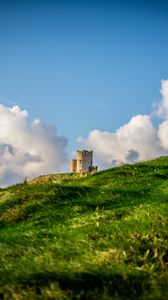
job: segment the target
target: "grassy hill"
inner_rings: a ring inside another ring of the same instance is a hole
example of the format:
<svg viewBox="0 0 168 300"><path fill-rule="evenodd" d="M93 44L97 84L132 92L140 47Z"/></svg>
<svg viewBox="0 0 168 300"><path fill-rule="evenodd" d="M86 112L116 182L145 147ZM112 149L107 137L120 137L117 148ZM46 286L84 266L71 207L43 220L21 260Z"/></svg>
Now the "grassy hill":
<svg viewBox="0 0 168 300"><path fill-rule="evenodd" d="M21 184L0 190L0 299L30 300L35 299L68 299L95 300L142 299L161 300L168 299L168 183L168 158L164 157L152 161L119 167L82 177L68 174L42 176L25 185Z"/></svg>

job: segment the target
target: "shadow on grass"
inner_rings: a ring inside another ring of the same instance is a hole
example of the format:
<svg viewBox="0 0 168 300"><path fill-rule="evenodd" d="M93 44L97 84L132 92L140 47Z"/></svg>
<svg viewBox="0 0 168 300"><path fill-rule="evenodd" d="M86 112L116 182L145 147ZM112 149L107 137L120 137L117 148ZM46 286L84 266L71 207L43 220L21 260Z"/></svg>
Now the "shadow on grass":
<svg viewBox="0 0 168 300"><path fill-rule="evenodd" d="M137 187L123 189L119 187L110 188L103 190L100 188L84 186L68 186L53 184L46 185L28 186L18 191L12 198L7 200L0 205L0 214L1 218L0 223L1 228L10 223L17 223L33 219L38 213L38 221L48 225L53 221L61 222L68 218L73 218L76 213L71 209L76 206L80 207L79 213L85 213L93 211L98 207L100 209L109 210L133 207L142 204L155 202L158 200L163 202L167 201L168 196L163 194L162 191L157 192L153 198L153 189L142 185Z"/></svg>
<svg viewBox="0 0 168 300"><path fill-rule="evenodd" d="M68 274L48 273L34 273L36 274L31 274L29 278L24 278L12 283L12 285L20 286L22 289L35 288L37 294L40 294L41 288L48 287L53 283L55 283L59 286L61 290L67 293L71 293L73 299L88 300L92 299L96 299L95 296L99 297L105 293L111 296L117 296L121 299L139 299L145 292L150 290L151 286L149 276L145 274L133 275L127 275L127 277L117 273L113 274L106 274L98 273L94 274L88 273L76 273L69 276Z"/></svg>
<svg viewBox="0 0 168 300"><path fill-rule="evenodd" d="M10 223L17 223L22 222L34 217L36 213L40 216L42 214L44 218L48 218L51 222L51 219L59 221L65 219L72 217L73 214L72 207L78 205L82 205L82 203L86 203L89 197L89 194L95 194L96 190L93 188L88 187L66 186L57 185L48 185L47 187L43 185L31 186L18 191L15 195L11 195L11 199L8 199L0 204L0 226L3 227Z"/></svg>

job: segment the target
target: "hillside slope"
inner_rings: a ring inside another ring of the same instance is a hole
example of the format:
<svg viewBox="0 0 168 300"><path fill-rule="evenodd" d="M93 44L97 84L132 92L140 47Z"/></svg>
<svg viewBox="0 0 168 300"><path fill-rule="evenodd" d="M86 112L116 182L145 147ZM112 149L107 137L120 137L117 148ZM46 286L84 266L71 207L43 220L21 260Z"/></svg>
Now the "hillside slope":
<svg viewBox="0 0 168 300"><path fill-rule="evenodd" d="M0 190L0 299L83 299L93 300L126 299L158 299L163 300L168 298L168 202L168 157L163 157L152 161L115 168L82 177L70 174L43 176L26 185L21 184Z"/></svg>

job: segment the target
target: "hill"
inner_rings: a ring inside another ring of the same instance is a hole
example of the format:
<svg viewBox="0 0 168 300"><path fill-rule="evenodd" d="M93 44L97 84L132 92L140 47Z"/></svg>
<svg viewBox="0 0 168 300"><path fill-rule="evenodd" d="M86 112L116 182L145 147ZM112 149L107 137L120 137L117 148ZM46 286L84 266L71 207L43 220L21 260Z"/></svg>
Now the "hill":
<svg viewBox="0 0 168 300"><path fill-rule="evenodd" d="M152 161L110 169L82 177L76 175L66 174L42 176L32 181L27 185L21 184L0 190L0 299L14 299L18 300L39 299L74 299L89 300L150 299L163 300L168 298L168 219L168 157L163 157Z"/></svg>

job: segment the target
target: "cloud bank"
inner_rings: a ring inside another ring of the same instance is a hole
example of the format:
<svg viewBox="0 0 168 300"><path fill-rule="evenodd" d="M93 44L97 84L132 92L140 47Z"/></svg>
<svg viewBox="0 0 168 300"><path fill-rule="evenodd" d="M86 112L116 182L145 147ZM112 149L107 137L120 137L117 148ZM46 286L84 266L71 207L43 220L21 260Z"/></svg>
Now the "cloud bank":
<svg viewBox="0 0 168 300"><path fill-rule="evenodd" d="M30 178L43 174L54 173L62 171L65 166L67 166L68 158L65 150L68 142L66 138L58 135L57 130L54 126L44 125L37 118L30 125L28 121L28 111L21 110L19 106L8 107L4 105L0 105L0 187L19 182L26 176ZM84 148L92 149L100 169L111 167L127 163L132 163L146 160L164 155L168 155L168 80L161 80L161 90L162 100L156 106L156 110L149 115L136 115L126 124L118 129L114 132L95 130L91 131L86 139L80 138L80 142ZM155 120L156 118L158 125L154 126Z"/></svg>
<svg viewBox="0 0 168 300"><path fill-rule="evenodd" d="M95 155L100 168L104 168L123 164L128 163L132 163L140 161L146 160L164 155L168 155L168 80L161 80L161 91L162 98L161 102L157 103L155 112L152 112L151 115L137 115L131 118L131 120L126 124L118 129L114 132L95 130L91 131L86 139L82 139L82 143L86 148L93 149ZM153 118L159 118L158 117L163 119L156 128L153 124Z"/></svg>
<svg viewBox="0 0 168 300"><path fill-rule="evenodd" d="M38 119L34 120L30 125L28 121L28 112L19 108L19 106L14 106L10 108L0 104L0 185L1 187L6 185L16 183L22 181L25 176L32 177L43 174L60 172L67 161L67 156L65 150L67 143L67 138L58 136L56 128L52 126L42 124Z"/></svg>

